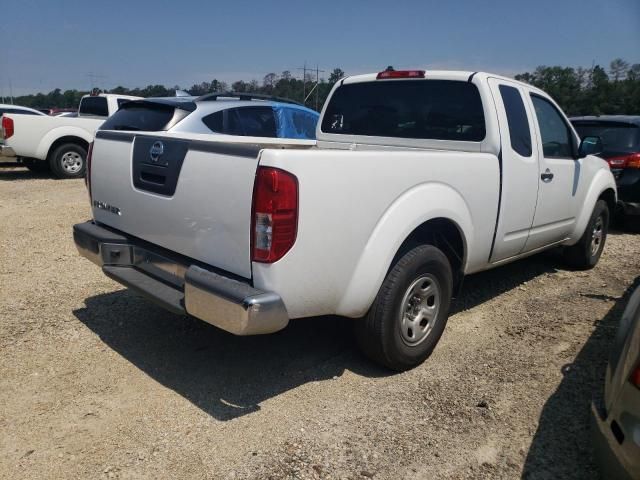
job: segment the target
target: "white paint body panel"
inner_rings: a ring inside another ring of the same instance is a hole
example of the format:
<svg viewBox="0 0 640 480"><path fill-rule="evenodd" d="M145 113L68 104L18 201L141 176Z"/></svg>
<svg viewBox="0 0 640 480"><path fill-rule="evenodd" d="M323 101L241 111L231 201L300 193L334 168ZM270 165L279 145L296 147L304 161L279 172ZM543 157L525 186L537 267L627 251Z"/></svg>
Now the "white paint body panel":
<svg viewBox="0 0 640 480"><path fill-rule="evenodd" d="M399 246L415 228L429 219L443 217L454 221L468 241L467 270L484 269L489 255L498 200L499 177L497 156L489 154L461 152L404 151L366 151L314 150L303 152L263 150L260 165L274 166L293 173L298 179L300 192L298 234L294 247L284 258L273 264L253 263L254 285L258 288L276 291L282 296L291 318L334 313L349 316L358 316L368 309ZM394 168L389 168L391 154Z"/></svg>
<svg viewBox="0 0 640 480"><path fill-rule="evenodd" d="M246 278L251 278L250 245L250 229L253 186L258 157L236 156L193 150L187 151L174 195L169 197L138 189L133 186L132 161L133 143L105 140L98 137L94 144L91 178L93 199L119 207L123 213L119 216L94 207L93 214L96 221L181 254ZM234 143L258 144L280 148L309 148L316 142L305 140L290 140L247 137L235 137ZM193 140L209 139L207 135L181 134L178 138ZM176 134L159 132L152 135L159 138L176 138Z"/></svg>
<svg viewBox="0 0 640 480"><path fill-rule="evenodd" d="M523 157L511 147L511 142L506 115L499 89L500 85L504 85L516 88L524 99L525 91L518 83L497 78L490 78L488 81L498 116L502 141L502 164L503 176L506 181L502 181L502 191L501 206L498 221L495 244L491 259L492 263L520 254L524 249L533 220L538 196L539 170L537 155L538 147L536 143L532 141L532 155L528 157ZM533 121L533 112L526 108L525 102L525 108L530 126Z"/></svg>

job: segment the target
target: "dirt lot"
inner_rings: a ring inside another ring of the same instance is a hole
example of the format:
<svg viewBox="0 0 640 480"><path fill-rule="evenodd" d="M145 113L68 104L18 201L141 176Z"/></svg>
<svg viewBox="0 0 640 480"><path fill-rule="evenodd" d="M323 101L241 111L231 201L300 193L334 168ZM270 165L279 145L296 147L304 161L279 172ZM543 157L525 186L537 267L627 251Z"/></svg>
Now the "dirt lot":
<svg viewBox="0 0 640 480"><path fill-rule="evenodd" d="M0 169L0 478L411 478L596 478L588 437L589 400L600 386L607 352L630 287L640 281L640 236L612 231L599 266L589 273L565 270L556 254L546 254L469 278L439 347L424 365L408 373L391 375L362 360L354 345L347 321L334 318L299 320L277 335L240 339L199 321L169 314L110 281L94 265L77 255L71 237L71 225L90 217L83 181L56 181L18 168Z"/></svg>

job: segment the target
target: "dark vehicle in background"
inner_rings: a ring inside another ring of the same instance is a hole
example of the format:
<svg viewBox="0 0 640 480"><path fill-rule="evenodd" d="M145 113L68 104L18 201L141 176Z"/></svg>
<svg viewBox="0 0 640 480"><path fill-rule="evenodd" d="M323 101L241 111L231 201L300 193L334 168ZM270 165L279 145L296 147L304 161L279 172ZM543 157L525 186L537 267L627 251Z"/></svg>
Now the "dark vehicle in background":
<svg viewBox="0 0 640 480"><path fill-rule="evenodd" d="M628 216L633 216L636 225L640 219L640 116L606 115L608 116L593 116L575 117L570 119L581 138L588 136L601 137L603 152L598 155L607 161L616 180L619 204L621 208L621 212Z"/></svg>
<svg viewBox="0 0 640 480"><path fill-rule="evenodd" d="M621 319L607 367L603 396L596 397L592 405L592 420L595 457L604 479L640 479L640 286L632 295Z"/></svg>

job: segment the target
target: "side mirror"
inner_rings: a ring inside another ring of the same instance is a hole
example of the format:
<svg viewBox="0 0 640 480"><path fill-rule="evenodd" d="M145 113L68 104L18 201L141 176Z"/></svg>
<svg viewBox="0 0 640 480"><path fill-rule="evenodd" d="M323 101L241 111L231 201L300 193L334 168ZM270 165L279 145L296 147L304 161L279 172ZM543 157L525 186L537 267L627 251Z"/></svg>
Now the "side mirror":
<svg viewBox="0 0 640 480"><path fill-rule="evenodd" d="M578 151L578 158L583 158L588 155L597 155L603 152L603 145L600 137L594 136L586 136L581 140Z"/></svg>

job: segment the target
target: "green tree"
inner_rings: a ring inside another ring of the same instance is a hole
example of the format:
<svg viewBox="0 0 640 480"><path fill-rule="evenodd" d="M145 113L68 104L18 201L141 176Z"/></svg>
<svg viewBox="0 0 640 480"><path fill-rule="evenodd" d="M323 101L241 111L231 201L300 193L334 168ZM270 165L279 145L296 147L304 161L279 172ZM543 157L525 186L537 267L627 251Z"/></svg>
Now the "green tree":
<svg viewBox="0 0 640 480"><path fill-rule="evenodd" d="M328 83L332 85L345 76L345 72L342 69L338 68L334 68L329 77Z"/></svg>
<svg viewBox="0 0 640 480"><path fill-rule="evenodd" d="M629 69L629 63L619 58L615 58L610 64L610 74L614 81L617 82L625 78Z"/></svg>

